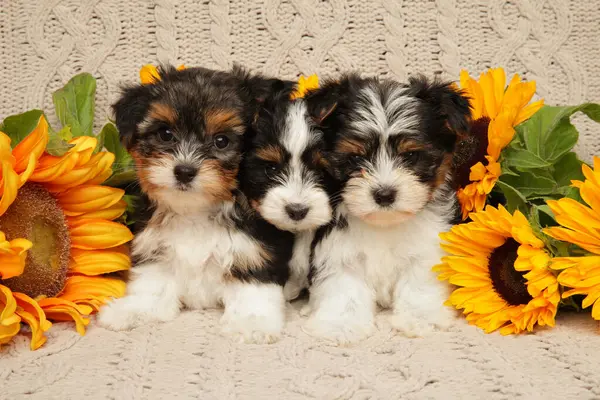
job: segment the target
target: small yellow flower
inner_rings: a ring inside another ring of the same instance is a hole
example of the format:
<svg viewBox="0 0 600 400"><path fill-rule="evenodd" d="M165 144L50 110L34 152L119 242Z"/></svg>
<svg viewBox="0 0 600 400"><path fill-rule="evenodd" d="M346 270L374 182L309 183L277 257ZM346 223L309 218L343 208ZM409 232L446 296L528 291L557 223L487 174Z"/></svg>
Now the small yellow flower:
<svg viewBox="0 0 600 400"><path fill-rule="evenodd" d="M149 64L147 64L141 67L139 74L140 76L140 80L142 84L151 84L161 79L159 74L156 66ZM178 70L182 70L186 68L183 64L176 68Z"/></svg>
<svg viewBox="0 0 600 400"><path fill-rule="evenodd" d="M473 125L470 139L474 140L473 146L475 151L469 160L464 161L464 165L458 168L455 172L458 185L458 198L461 205L463 219L466 219L470 212L483 210L488 195L492 190L501 173L500 166L498 162L501 152L512 140L515 134L515 126L523 122L529 118L543 106L543 100L529 103L535 92L536 86L535 82L521 82L519 75L514 75L507 87L505 73L502 68L495 68L481 74L479 81L472 79L466 71L461 71L460 78L461 88L469 99L472 110Z"/></svg>
<svg viewBox="0 0 600 400"><path fill-rule="evenodd" d="M311 90L318 89L319 85L318 75L313 74L306 78L302 76L299 78L297 87L295 91L291 94L290 99L292 100L302 98Z"/></svg>

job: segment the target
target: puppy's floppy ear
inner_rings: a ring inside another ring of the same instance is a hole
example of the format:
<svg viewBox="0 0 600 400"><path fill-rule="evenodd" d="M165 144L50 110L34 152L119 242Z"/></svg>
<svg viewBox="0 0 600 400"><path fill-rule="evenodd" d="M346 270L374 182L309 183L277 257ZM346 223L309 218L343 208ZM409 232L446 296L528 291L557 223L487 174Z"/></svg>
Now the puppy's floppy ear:
<svg viewBox="0 0 600 400"><path fill-rule="evenodd" d="M320 88L309 92L305 97L307 104L308 113L313 120L314 123L318 126L323 126L327 124L327 120L338 106L339 98L341 91L341 86L339 82L328 82Z"/></svg>
<svg viewBox="0 0 600 400"><path fill-rule="evenodd" d="M307 104L308 111L314 122L320 126L327 126L331 125L330 121L334 111L339 108L340 104L351 102L356 92L358 92L364 80L358 73L348 73L335 80L331 79L324 82L318 89L310 90L305 97Z"/></svg>
<svg viewBox="0 0 600 400"><path fill-rule="evenodd" d="M409 86L414 96L424 101L432 107L434 112L444 119L449 130L454 134L459 134L468 131L470 125L471 113L469 102L466 96L455 85L450 82L444 82L437 79L430 80L423 76L416 76L409 79Z"/></svg>
<svg viewBox="0 0 600 400"><path fill-rule="evenodd" d="M112 106L115 116L116 125L119 131L121 141L126 148L130 149L134 143L134 138L138 130L138 124L143 121L148 111L153 97L151 87L154 85L136 85L123 88L119 100Z"/></svg>
<svg viewBox="0 0 600 400"><path fill-rule="evenodd" d="M277 91L287 90L291 91L295 85L295 83L291 81L282 80L275 78L269 78L259 74L253 74L240 65L238 64L234 64L231 71L231 74L240 80L243 89L253 102L263 103L270 95Z"/></svg>

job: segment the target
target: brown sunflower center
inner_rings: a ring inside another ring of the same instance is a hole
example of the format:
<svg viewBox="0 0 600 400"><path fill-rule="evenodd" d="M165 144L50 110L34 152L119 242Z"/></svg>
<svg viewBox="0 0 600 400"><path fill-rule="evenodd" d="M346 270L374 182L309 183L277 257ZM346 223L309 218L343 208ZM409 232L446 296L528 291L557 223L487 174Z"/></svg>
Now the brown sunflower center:
<svg viewBox="0 0 600 400"><path fill-rule="evenodd" d="M5 234L8 240L19 238L25 238L32 242L32 248L27 252L26 264L23 274L16 277L0 281L4 285L8 287L13 291L24 293L34 298L40 295L54 296L60 292L64 286L69 261L70 249L70 239L69 232L64 215L58 203L43 186L27 182L19 191L15 200L4 215L0 216L0 228Z"/></svg>
<svg viewBox="0 0 600 400"><path fill-rule="evenodd" d="M483 117L474 121L472 125L470 135L464 138L458 142L454 155L453 163L453 167L456 189L464 187L470 183L469 176L471 167L481 161L486 166L488 161L484 157L487 153L488 141L488 128L490 121L488 117Z"/></svg>
<svg viewBox="0 0 600 400"><path fill-rule="evenodd" d="M505 301L511 305L521 305L529 303L532 299L531 295L527 292L526 280L521 272L515 270L514 263L517 258L517 251L520 244L510 237L504 244L494 250L489 258L489 267L490 275L494 289Z"/></svg>

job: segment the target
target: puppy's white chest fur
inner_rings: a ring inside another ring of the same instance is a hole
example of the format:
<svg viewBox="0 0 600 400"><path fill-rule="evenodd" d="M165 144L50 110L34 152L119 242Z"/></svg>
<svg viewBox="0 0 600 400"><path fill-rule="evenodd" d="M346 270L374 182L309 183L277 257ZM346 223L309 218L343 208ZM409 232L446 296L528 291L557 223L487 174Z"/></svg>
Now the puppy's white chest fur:
<svg viewBox="0 0 600 400"><path fill-rule="evenodd" d="M353 216L347 216L348 226L343 229L336 229L317 246L315 253L315 262L326 268L341 268L350 272L366 283L377 303L385 308L393 307L395 291L403 289L398 286L404 275L411 274L429 273L432 266L438 262L442 254L439 244L438 234L448 229L449 225L432 211L424 210L417 216L397 226L385 228L372 226ZM324 275L338 273L342 271L323 270Z"/></svg>
<svg viewBox="0 0 600 400"><path fill-rule="evenodd" d="M180 301L189 308L205 308L221 306L225 280L234 265L243 265L261 259L260 246L250 237L242 232L233 230L221 224L209 213L198 213L190 216L170 215L157 227L150 226L137 236L134 242L134 255L150 255L154 253L163 267L171 270L177 283Z"/></svg>
<svg viewBox="0 0 600 400"><path fill-rule="evenodd" d="M302 289L308 288L308 278L309 270L311 245L315 232L314 230L306 230L296 234L294 243L292 260L291 258L289 265L290 269L290 276L284 287L284 295L287 301L292 300L298 297Z"/></svg>

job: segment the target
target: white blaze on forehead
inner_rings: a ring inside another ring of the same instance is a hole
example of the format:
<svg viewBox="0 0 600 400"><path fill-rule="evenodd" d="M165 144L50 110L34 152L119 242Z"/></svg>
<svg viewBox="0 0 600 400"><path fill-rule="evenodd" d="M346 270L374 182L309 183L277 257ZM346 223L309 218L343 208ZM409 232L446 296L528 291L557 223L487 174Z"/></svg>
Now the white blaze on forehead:
<svg viewBox="0 0 600 400"><path fill-rule="evenodd" d="M285 131L282 139L282 143L285 148L291 155L287 176L285 179L287 185L294 188L298 193L302 192L306 185L312 185L312 182L304 182L303 178L303 174L305 167L301 159L302 155L311 143L312 137L311 127L307 117L307 113L306 104L300 100L291 104L288 110L285 126Z"/></svg>
<svg viewBox="0 0 600 400"><path fill-rule="evenodd" d="M408 93L408 89L400 86L392 88L387 94L385 102L382 101L382 97L378 88L373 85L369 85L361 90L357 113L358 118L352 122L352 127L360 133L369 134L376 132L386 139L391 135L402 133L413 133L417 132L419 120L417 110L419 100Z"/></svg>
<svg viewBox="0 0 600 400"><path fill-rule="evenodd" d="M292 159L296 157L300 157L304 151L309 146L311 139L311 128L307 119L307 112L305 103L302 101L296 101L289 107L286 119L285 130L283 137L283 144L287 151L292 155Z"/></svg>

